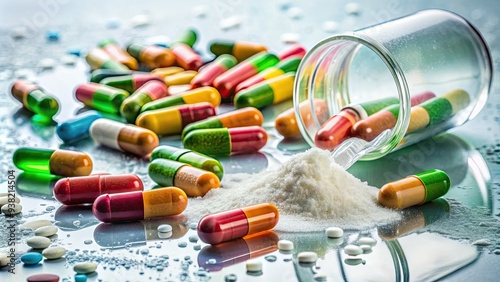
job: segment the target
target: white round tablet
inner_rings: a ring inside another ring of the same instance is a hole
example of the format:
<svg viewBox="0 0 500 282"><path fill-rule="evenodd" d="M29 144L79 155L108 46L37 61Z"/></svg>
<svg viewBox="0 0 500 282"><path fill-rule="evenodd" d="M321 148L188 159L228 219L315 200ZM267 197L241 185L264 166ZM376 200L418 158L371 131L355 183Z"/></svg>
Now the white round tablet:
<svg viewBox="0 0 500 282"><path fill-rule="evenodd" d="M301 263L312 263L316 262L317 258L317 254L314 252L302 252L298 254L298 261Z"/></svg>
<svg viewBox="0 0 500 282"><path fill-rule="evenodd" d="M339 238L343 236L344 232L341 228L337 227L330 227L325 230L325 232L326 236L330 238Z"/></svg>
<svg viewBox="0 0 500 282"><path fill-rule="evenodd" d="M377 243L378 242L374 239L370 237L362 237L358 240L358 244L361 245L366 245L375 246Z"/></svg>
<svg viewBox="0 0 500 282"><path fill-rule="evenodd" d="M355 256L359 255L363 253L363 251L359 246L353 245L348 245L344 247L344 252L349 255Z"/></svg>
<svg viewBox="0 0 500 282"><path fill-rule="evenodd" d="M247 261L246 262L246 270L250 272L257 272L262 271L262 263L260 260L256 259L252 259Z"/></svg>
<svg viewBox="0 0 500 282"><path fill-rule="evenodd" d="M284 251L290 251L294 249L294 245L292 241L286 240L279 240L277 244L278 245L278 249Z"/></svg>

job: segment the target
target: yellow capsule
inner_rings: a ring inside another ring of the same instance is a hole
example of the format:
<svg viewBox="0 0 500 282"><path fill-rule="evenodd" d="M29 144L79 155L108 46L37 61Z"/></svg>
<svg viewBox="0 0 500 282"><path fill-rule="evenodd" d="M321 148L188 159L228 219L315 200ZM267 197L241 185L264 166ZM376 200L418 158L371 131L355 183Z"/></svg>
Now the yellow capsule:
<svg viewBox="0 0 500 282"><path fill-rule="evenodd" d="M178 85L189 84L193 78L197 75L197 71L187 70L189 71L184 71L169 75L164 78L164 81L167 86Z"/></svg>
<svg viewBox="0 0 500 282"><path fill-rule="evenodd" d="M221 97L219 93L215 88L211 87L201 87L173 96L165 97L152 102L148 103L141 108L141 113L157 109L170 107L179 105L188 104L194 104L204 102L208 102L215 107L219 106L221 101Z"/></svg>
<svg viewBox="0 0 500 282"><path fill-rule="evenodd" d="M179 73L184 71L184 69L180 67L173 66L171 67L157 68L151 71L151 73L163 79L165 79L165 77L170 76L174 74Z"/></svg>

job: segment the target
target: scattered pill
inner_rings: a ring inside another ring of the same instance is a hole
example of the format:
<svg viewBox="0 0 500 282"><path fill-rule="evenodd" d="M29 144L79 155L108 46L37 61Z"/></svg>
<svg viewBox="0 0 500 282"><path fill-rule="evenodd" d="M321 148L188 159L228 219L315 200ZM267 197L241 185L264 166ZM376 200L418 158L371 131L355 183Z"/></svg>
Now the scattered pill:
<svg viewBox="0 0 500 282"><path fill-rule="evenodd" d="M338 31L339 27L339 23L334 21L324 21L322 25L322 27L325 32L332 33Z"/></svg>
<svg viewBox="0 0 500 282"><path fill-rule="evenodd" d="M348 15L359 15L361 11L361 5L355 2L348 2L350 3L346 3L344 7L345 11Z"/></svg>
<svg viewBox="0 0 500 282"><path fill-rule="evenodd" d="M292 138L301 136L300 130L298 126L294 106L275 117L275 127L279 134L286 138ZM320 124L324 123L328 118L328 114L326 101L322 99L314 99L313 108L317 118ZM311 111L311 105L309 101L304 101L300 103L299 110L302 121L306 128L314 124L314 120Z"/></svg>
<svg viewBox="0 0 500 282"><path fill-rule="evenodd" d="M13 196L2 196L4 197L0 197L0 207L6 204L11 203L12 203L12 200L9 201L9 199L12 199L12 197L14 198L14 202L16 203L20 203L20 198L19 198L16 196L13 197Z"/></svg>
<svg viewBox="0 0 500 282"><path fill-rule="evenodd" d="M290 7L287 11L286 13L289 18L294 20L298 20L298 19L302 18L303 14L303 10L301 8L297 7Z"/></svg>
<svg viewBox="0 0 500 282"><path fill-rule="evenodd" d="M121 116L125 118L129 123L135 123L136 119L139 114L141 109L145 104L153 101L159 99L168 95L167 86L163 83L157 80L153 80L147 82L138 89L131 95L125 99L122 103L120 107L120 112Z"/></svg>
<svg viewBox="0 0 500 282"><path fill-rule="evenodd" d="M237 108L250 107L261 108L288 100L292 99L295 76L295 72L290 72L285 74L277 76L261 82L237 93L234 99L234 106Z"/></svg>
<svg viewBox="0 0 500 282"><path fill-rule="evenodd" d="M40 69L45 70L49 70L55 68L55 67L57 64L56 60L55 60L51 58L47 58L39 61L38 66Z"/></svg>
<svg viewBox="0 0 500 282"><path fill-rule="evenodd" d="M87 275L83 274L75 274L75 282L86 282L87 280Z"/></svg>
<svg viewBox="0 0 500 282"><path fill-rule="evenodd" d="M277 244L279 250L284 251L290 251L294 249L294 245L292 241L286 240L279 240Z"/></svg>
<svg viewBox="0 0 500 282"><path fill-rule="evenodd" d="M147 46L137 43L133 43L127 47L127 51L130 55L136 59L142 64L152 69L173 66L176 60L175 56L171 50L164 48L156 46Z"/></svg>
<svg viewBox="0 0 500 282"><path fill-rule="evenodd" d="M59 246L55 246L53 247L49 247L45 249L42 251L42 255L47 259L56 259L60 258L65 255L67 251L64 247Z"/></svg>
<svg viewBox="0 0 500 282"><path fill-rule="evenodd" d="M18 203L8 203L10 204L6 204L1 207L1 212L6 215L14 215L19 214L22 210L22 205Z"/></svg>
<svg viewBox="0 0 500 282"><path fill-rule="evenodd" d="M330 227L325 230L325 235L330 238L339 238L343 236L344 232L341 228L337 227Z"/></svg>
<svg viewBox="0 0 500 282"><path fill-rule="evenodd" d="M211 86L214 80L220 75L229 69L235 66L238 62L234 56L227 54L223 54L218 56L214 61L204 66L190 82L191 88L197 88L205 86Z"/></svg>
<svg viewBox="0 0 500 282"><path fill-rule="evenodd" d="M141 108L141 113L153 110L165 108L187 104L194 104L204 102L208 102L215 107L219 106L221 101L221 97L219 93L215 88L211 87L203 87L195 89L173 96L165 97L152 102L148 103Z"/></svg>
<svg viewBox="0 0 500 282"><path fill-rule="evenodd" d="M159 225L157 229L158 231L159 232L164 233L171 232L172 230L172 226L168 224L163 224Z"/></svg>
<svg viewBox="0 0 500 282"><path fill-rule="evenodd" d="M317 260L317 254L318 253L306 251L308 252L302 252L298 254L297 258L299 263L315 263Z"/></svg>
<svg viewBox="0 0 500 282"><path fill-rule="evenodd" d="M244 237L244 236L271 229L277 224L279 217L279 211L274 205L265 203L222 212L208 215L202 218L198 225L197 231L200 239L204 242L213 245L232 240Z"/></svg>
<svg viewBox="0 0 500 282"><path fill-rule="evenodd" d="M44 249L48 247L51 243L51 241L49 238L40 236L35 236L26 240L27 245L32 248L35 249Z"/></svg>
<svg viewBox="0 0 500 282"><path fill-rule="evenodd" d="M96 263L92 262L80 262L82 263L78 263L73 266L73 270L78 273L85 274L91 273L95 271L96 270L98 265Z"/></svg>
<svg viewBox="0 0 500 282"><path fill-rule="evenodd" d="M60 277L54 274L34 274L36 275L32 275L27 278L27 282L58 282L60 281Z"/></svg>
<svg viewBox="0 0 500 282"><path fill-rule="evenodd" d="M485 246L491 245L491 244L490 240L486 239L481 239L477 240L473 242L472 241L472 245Z"/></svg>
<svg viewBox="0 0 500 282"><path fill-rule="evenodd" d="M163 216L170 216L179 214L183 212L187 206L187 197L184 191L175 187L162 188L146 191L129 192L114 194L105 194L98 197L93 204L93 213L96 218L103 222L110 222L133 221L142 220L148 218Z"/></svg>
<svg viewBox="0 0 500 282"><path fill-rule="evenodd" d="M203 18L207 16L209 10L207 6L205 5L197 5L192 9L193 13L194 16L198 18Z"/></svg>
<svg viewBox="0 0 500 282"><path fill-rule="evenodd" d="M359 247L362 249L364 254L371 253L372 249L372 246L370 245L360 245Z"/></svg>
<svg viewBox="0 0 500 282"><path fill-rule="evenodd" d="M49 226L45 226L37 228L34 233L35 236L40 236L49 237L56 234L58 231L58 227L51 225Z"/></svg>
<svg viewBox="0 0 500 282"><path fill-rule="evenodd" d="M88 64L92 70L101 69L105 69L119 71L129 71L128 67L118 62L113 60L105 51L99 48L94 48L85 55L85 59Z"/></svg>
<svg viewBox="0 0 500 282"><path fill-rule="evenodd" d="M344 248L344 252L349 255L354 256L355 256L359 255L363 253L363 251L359 246L355 245L346 245Z"/></svg>
<svg viewBox="0 0 500 282"><path fill-rule="evenodd" d="M349 257L344 259L344 263L347 263L345 264L353 266L357 265L364 264L364 260L361 258L353 257Z"/></svg>
<svg viewBox="0 0 500 282"><path fill-rule="evenodd" d="M153 81L157 81L163 83L162 78L156 75L149 73L135 72L131 74L129 73L125 75L117 76L111 76L103 79L98 83L105 85L124 90L128 93L133 93L141 87L148 82ZM122 73L123 71L119 72Z"/></svg>
<svg viewBox="0 0 500 282"><path fill-rule="evenodd" d="M159 145L159 140L157 135L153 132L147 129L125 124L107 119L102 118L93 122L90 129L90 135L95 142L114 149L132 153L141 156L148 155L155 148Z"/></svg>
<svg viewBox="0 0 500 282"><path fill-rule="evenodd" d="M57 31L53 30L49 30L48 32L47 30L46 37L48 41L59 41L60 37L60 33Z"/></svg>
<svg viewBox="0 0 500 282"><path fill-rule="evenodd" d="M197 32L191 28L187 28L170 44L170 48L176 57L176 61L177 65L178 65L186 70L193 70L197 71L203 64L203 60L192 48L195 43L197 39Z"/></svg>
<svg viewBox="0 0 500 282"><path fill-rule="evenodd" d="M377 243L378 242L374 239L370 237L361 237L360 239L359 237L358 244L360 245L364 245L375 246Z"/></svg>
<svg viewBox="0 0 500 282"><path fill-rule="evenodd" d="M150 25L151 22L149 17L147 15L141 14L139 15L133 16L130 21L131 27L136 28L144 27Z"/></svg>
<svg viewBox="0 0 500 282"><path fill-rule="evenodd" d="M178 242L178 247L183 248L187 247L187 242L183 241L179 241L181 242Z"/></svg>
<svg viewBox="0 0 500 282"><path fill-rule="evenodd" d="M268 137L266 132L262 127L256 126L245 126L247 127L208 129L202 129L193 131L187 134L183 140L183 144L185 148L209 155L214 155L227 156L231 154L235 154L252 153L258 151L266 145Z"/></svg>
<svg viewBox="0 0 500 282"><path fill-rule="evenodd" d="M101 114L95 111L91 110L70 118L59 124L56 128L56 133L61 140L65 143L73 143L80 140L87 138L90 136L89 130L92 123L97 119L102 118Z"/></svg>
<svg viewBox="0 0 500 282"><path fill-rule="evenodd" d="M216 115L216 111L213 105L207 101L194 104L183 105L146 111L137 116L136 125L150 130L159 135L165 136L166 135L172 135L181 134L184 128L193 122L202 121L208 118ZM168 123L168 127L164 125Z"/></svg>
<svg viewBox="0 0 500 282"><path fill-rule="evenodd" d="M138 68L138 64L137 60L129 55L126 51L121 48L115 40L111 39L107 39L99 42L98 45L101 49L105 51L113 60L118 62L124 65L128 68L132 70L137 70Z"/></svg>
<svg viewBox="0 0 500 282"><path fill-rule="evenodd" d="M24 223L19 226L20 229L31 229L35 230L40 227L53 225L51 221L42 219L43 220L36 220Z"/></svg>
<svg viewBox="0 0 500 282"><path fill-rule="evenodd" d="M440 170L428 170L384 185L378 192L378 201L382 206L390 208L399 209L421 204L438 198L446 194L450 187L450 178L446 173Z"/></svg>
<svg viewBox="0 0 500 282"><path fill-rule="evenodd" d="M267 47L263 45L255 43L250 42L238 41L228 41L218 40L210 43L209 49L214 55L219 56L225 54L229 54L233 56L237 61L241 62L258 53L267 51Z"/></svg>
<svg viewBox="0 0 500 282"><path fill-rule="evenodd" d="M235 274L228 274L224 276L224 282L236 282L237 280L237 275Z"/></svg>
<svg viewBox="0 0 500 282"><path fill-rule="evenodd" d="M246 270L249 272L258 272L262 271L262 262L258 259L251 259L246 261Z"/></svg>
<svg viewBox="0 0 500 282"><path fill-rule="evenodd" d="M184 71L184 69L180 67L174 66L169 67L157 68L151 71L151 74L153 74L161 78L161 79L165 79L167 77Z"/></svg>
<svg viewBox="0 0 500 282"><path fill-rule="evenodd" d="M17 26L19 27L14 27L11 31L11 35L13 39L18 40L25 38L28 36L28 30L26 26Z"/></svg>
<svg viewBox="0 0 500 282"><path fill-rule="evenodd" d="M51 119L59 110L59 104L56 98L37 85L23 80L19 80L14 82L11 88L11 93L14 98L23 104L24 108L34 113L47 118L47 119Z"/></svg>
<svg viewBox="0 0 500 282"><path fill-rule="evenodd" d="M29 172L48 174L63 176L82 176L89 175L92 170L92 160L88 155L82 152L63 150L58 149L58 150L35 148L18 148L14 153L13 162L16 167L24 171Z"/></svg>
<svg viewBox="0 0 500 282"><path fill-rule="evenodd" d="M123 101L130 95L127 91L120 89L104 85L90 82L92 83L83 84L77 87L75 91L75 95L76 99L83 103L87 106L101 111L114 114L119 113L120 107Z"/></svg>
<svg viewBox="0 0 500 282"><path fill-rule="evenodd" d="M194 243L198 242L199 238L199 237L195 235L190 235L192 236L188 236L190 237L188 238L191 243Z"/></svg>
<svg viewBox="0 0 500 282"><path fill-rule="evenodd" d="M11 259L10 261L11 258L6 255L8 254L0 253L0 267L6 266L6 265L10 263Z"/></svg>
<svg viewBox="0 0 500 282"><path fill-rule="evenodd" d="M500 255L500 249L496 249L492 252L495 254Z"/></svg>
<svg viewBox="0 0 500 282"><path fill-rule="evenodd" d="M244 108L232 111L212 117L209 117L200 121L195 122L191 123L184 128L182 132L181 139L183 139L190 132L195 130L211 128L229 128L249 126L261 126L264 119L262 113L257 109L253 107Z"/></svg>
<svg viewBox="0 0 500 282"><path fill-rule="evenodd" d="M294 44L299 42L300 40L300 35L296 33L282 33L280 37L281 41L286 44Z"/></svg>
<svg viewBox="0 0 500 282"><path fill-rule="evenodd" d="M217 160L194 151L178 148L171 146L164 145L158 147L153 150L151 154L150 159L152 161L159 158L167 159L180 162L185 163L204 170L212 172L221 180L223 175L223 167L221 163Z"/></svg>
<svg viewBox="0 0 500 282"><path fill-rule="evenodd" d="M29 265L34 265L39 263L43 258L43 257L40 253L32 252L28 252L30 253L23 254L20 258L20 259L24 264Z"/></svg>
<svg viewBox="0 0 500 282"><path fill-rule="evenodd" d="M235 16L226 17L221 20L220 19L219 25L220 29L225 31L230 29L239 28L243 20L243 17L239 15L233 15Z"/></svg>

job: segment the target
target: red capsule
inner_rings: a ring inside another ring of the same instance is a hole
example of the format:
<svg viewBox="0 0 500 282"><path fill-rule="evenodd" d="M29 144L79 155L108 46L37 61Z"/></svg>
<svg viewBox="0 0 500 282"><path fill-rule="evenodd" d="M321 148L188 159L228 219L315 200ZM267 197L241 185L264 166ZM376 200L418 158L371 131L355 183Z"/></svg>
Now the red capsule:
<svg viewBox="0 0 500 282"><path fill-rule="evenodd" d="M306 52L306 50L302 45L298 44L295 44L287 48L277 55L280 60L284 60L291 57L298 57L302 58L305 56Z"/></svg>
<svg viewBox="0 0 500 282"><path fill-rule="evenodd" d="M170 49L176 57L176 61L178 65L186 70L193 70L197 71L203 64L202 58L190 47L184 43L177 43Z"/></svg>
<svg viewBox="0 0 500 282"><path fill-rule="evenodd" d="M315 136L315 145L319 148L328 150L332 150L336 147L347 138L350 136L351 130L355 123L360 120L359 116L353 109L345 108L337 114L333 116L325 122L317 132Z"/></svg>
<svg viewBox="0 0 500 282"><path fill-rule="evenodd" d="M93 203L97 197L103 194L108 194L124 192L139 191L143 191L143 184L140 178L134 174L114 175L95 175L80 177L70 177L61 179L55 184L53 193L56 199L63 204L68 205L72 205L89 203Z"/></svg>

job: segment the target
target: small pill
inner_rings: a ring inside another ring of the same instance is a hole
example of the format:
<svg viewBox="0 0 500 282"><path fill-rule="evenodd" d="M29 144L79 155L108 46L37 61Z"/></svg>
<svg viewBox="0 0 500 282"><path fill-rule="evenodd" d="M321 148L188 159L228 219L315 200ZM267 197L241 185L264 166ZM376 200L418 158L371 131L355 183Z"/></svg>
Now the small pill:
<svg viewBox="0 0 500 282"><path fill-rule="evenodd" d="M48 30L50 31L47 31L46 36L47 40L50 41L59 41L60 37L60 35L59 31L52 30Z"/></svg>
<svg viewBox="0 0 500 282"><path fill-rule="evenodd" d="M17 26L19 27L14 27L11 31L11 35L13 39L17 40L21 39L26 38L28 34L28 30L26 26Z"/></svg>
<svg viewBox="0 0 500 282"><path fill-rule="evenodd" d="M95 271L96 270L98 265L96 263L92 262L80 262L82 263L78 263L73 266L73 270L78 273L85 274L91 273Z"/></svg>
<svg viewBox="0 0 500 282"><path fill-rule="evenodd" d="M105 112L115 114L119 113L120 107L124 100L131 95L127 91L117 88L109 86L91 82L84 84L78 86L75 91L75 98L82 103L87 106L94 109Z"/></svg>
<svg viewBox="0 0 500 282"><path fill-rule="evenodd" d="M174 96L164 97L146 104L141 108L141 113L153 110L165 108L187 104L194 104L204 102L208 102L215 107L219 106L221 102L221 97L219 93L215 88L211 87L202 87L196 89L190 90L180 94Z"/></svg>
<svg viewBox="0 0 500 282"><path fill-rule="evenodd" d="M283 137L287 138L291 138L301 136L301 133L297 123L297 119L295 113L295 108L293 107L278 115L275 119L275 128ZM299 106L300 118L307 129L314 124L314 119L312 113L311 105L309 101L302 101ZM321 99L314 99L313 106L314 111L318 120L321 125L328 119L328 114L326 101Z"/></svg>
<svg viewBox="0 0 500 282"><path fill-rule="evenodd" d="M299 42L300 40L300 35L296 33L283 33L280 37L281 41L286 44L294 44Z"/></svg>
<svg viewBox="0 0 500 282"><path fill-rule="evenodd" d="M53 95L49 93L39 86L33 83L22 80L17 80L12 84L11 91L11 95L18 101L22 103L24 108L32 112L41 116L45 117L50 120L59 110L59 102Z"/></svg>
<svg viewBox="0 0 500 282"><path fill-rule="evenodd" d="M214 61L204 66L199 70L197 74L190 82L191 88L197 88L205 86L211 86L214 80L220 75L229 69L235 66L238 62L234 56L227 54L223 54L218 56Z"/></svg>
<svg viewBox="0 0 500 282"><path fill-rule="evenodd" d="M307 51L306 50L302 45L298 44L294 44L286 48L278 54L278 58L281 60L279 64L283 63L285 60L293 58L302 59L305 55ZM296 71L297 69L296 67L295 70L290 70L292 71Z"/></svg>
<svg viewBox="0 0 500 282"><path fill-rule="evenodd" d="M485 246L491 245L491 244L490 240L484 239L481 239L477 240L473 242L472 241L472 245Z"/></svg>
<svg viewBox="0 0 500 282"><path fill-rule="evenodd" d="M124 90L128 93L133 93L147 83L153 81L157 81L164 84L163 79L156 75L150 73L146 73L134 72L135 73L118 76L111 76L103 79L98 83L108 86Z"/></svg>
<svg viewBox="0 0 500 282"><path fill-rule="evenodd" d="M239 28L243 20L243 17L239 15L236 15L228 17L222 19L219 23L219 26L221 30L227 30L235 28Z"/></svg>
<svg viewBox="0 0 500 282"><path fill-rule="evenodd" d="M36 220L28 222L27 222L20 225L19 227L21 230L24 229L31 229L35 230L40 227L53 225L52 224L52 222L48 220Z"/></svg>
<svg viewBox="0 0 500 282"><path fill-rule="evenodd" d="M121 116L125 118L129 123L135 123L136 119L139 114L141 109L145 104L153 101L159 99L168 95L167 87L164 83L154 80L147 82L138 89L130 96L125 99L122 103L120 107L120 112Z"/></svg>
<svg viewBox="0 0 500 282"><path fill-rule="evenodd" d="M51 241L49 238L40 236L35 236L26 240L27 245L32 248L35 249L44 249L48 247L51 243Z"/></svg>
<svg viewBox="0 0 500 282"><path fill-rule="evenodd" d="M6 196L2 196L4 197L0 197L0 207L9 203L12 203L12 200L8 201L13 197ZM19 203L21 199L16 196L14 196L14 201L15 203Z"/></svg>
<svg viewBox="0 0 500 282"><path fill-rule="evenodd" d="M160 225L159 225L157 229L159 231L157 232L163 233L172 232L172 226L168 224L162 224Z"/></svg>
<svg viewBox="0 0 500 282"><path fill-rule="evenodd" d="M30 253L23 254L20 258L20 259L24 264L29 265L35 265L39 263L43 258L43 257L40 253L32 252L28 252Z"/></svg>
<svg viewBox="0 0 500 282"><path fill-rule="evenodd" d="M372 246L370 245L360 245L359 247L362 249L364 254L369 253L372 251Z"/></svg>
<svg viewBox="0 0 500 282"><path fill-rule="evenodd" d="M325 235L330 238L339 238L343 236L344 232L341 228L337 227L330 227L325 230Z"/></svg>
<svg viewBox="0 0 500 282"><path fill-rule="evenodd" d="M363 251L359 246L355 245L348 245L344 247L344 252L349 255L354 256L355 256L359 255L363 253Z"/></svg>
<svg viewBox="0 0 500 282"><path fill-rule="evenodd" d="M294 243L292 241L286 240L279 240L277 246L278 244L278 249L284 251L290 251L294 249Z"/></svg>
<svg viewBox="0 0 500 282"><path fill-rule="evenodd" d="M344 263L347 263L345 264L353 266L357 265L364 264L365 261L361 258L353 257L349 257L344 259Z"/></svg>
<svg viewBox="0 0 500 282"><path fill-rule="evenodd" d="M307 251L309 252L302 252L298 254L297 258L299 263L315 263L317 260L317 253Z"/></svg>
<svg viewBox="0 0 500 282"><path fill-rule="evenodd" d="M47 58L39 61L38 66L40 68L43 70L49 70L54 68L57 64L56 60L55 60L51 58Z"/></svg>
<svg viewBox="0 0 500 282"><path fill-rule="evenodd" d="M18 203L8 203L10 204L6 204L1 207L1 212L6 215L14 215L19 214L22 210L22 205L21 205Z"/></svg>
<svg viewBox="0 0 500 282"><path fill-rule="evenodd" d="M172 237L173 233L174 232L159 232L158 235L159 238L162 239L167 239L171 237Z"/></svg>
<svg viewBox="0 0 500 282"><path fill-rule="evenodd" d="M38 236L49 237L56 234L58 231L58 227L51 225L50 226L46 226L40 227L35 230L34 235Z"/></svg>
<svg viewBox="0 0 500 282"><path fill-rule="evenodd" d="M127 52L141 63L149 68L153 69L157 68L173 66L176 60L175 56L171 50L164 48L156 46L146 46L141 44L133 43L127 47Z"/></svg>
<svg viewBox="0 0 500 282"><path fill-rule="evenodd" d="M60 281L60 277L54 274L34 274L36 275L32 275L27 278L27 282L58 282Z"/></svg>
<svg viewBox="0 0 500 282"><path fill-rule="evenodd" d="M83 274L75 274L74 279L75 277L75 282L87 282L87 275Z"/></svg>
<svg viewBox="0 0 500 282"><path fill-rule="evenodd" d="M10 257L7 256L7 254L1 253L0 254L0 267L6 266L6 265L10 263Z"/></svg>
<svg viewBox="0 0 500 282"><path fill-rule="evenodd" d="M138 68L138 63L135 58L131 57L126 51L121 48L115 40L111 39L106 39L106 40L99 41L98 46L102 49L114 60L126 66L130 69L133 70L137 70Z"/></svg>
<svg viewBox="0 0 500 282"><path fill-rule="evenodd" d="M260 260L256 259L251 259L247 261L246 262L246 270L249 272L258 272L262 271L262 263Z"/></svg>
<svg viewBox="0 0 500 282"><path fill-rule="evenodd" d="M358 244L360 245L364 245L375 246L377 243L378 242L374 239L370 237L362 237L358 240Z"/></svg>
<svg viewBox="0 0 500 282"><path fill-rule="evenodd" d="M60 258L65 255L67 250L63 247L59 246L54 246L56 247L51 247L47 248L42 251L42 255L47 259L56 259Z"/></svg>
<svg viewBox="0 0 500 282"><path fill-rule="evenodd" d="M151 24L151 20L150 19L147 15L141 14L137 15L136 15L131 18L130 23L132 28L138 28L147 26Z"/></svg>
<svg viewBox="0 0 500 282"><path fill-rule="evenodd" d="M104 69L118 71L129 71L128 67L118 62L113 60L105 51L100 48L94 48L85 55L86 61L92 70L100 69Z"/></svg>

